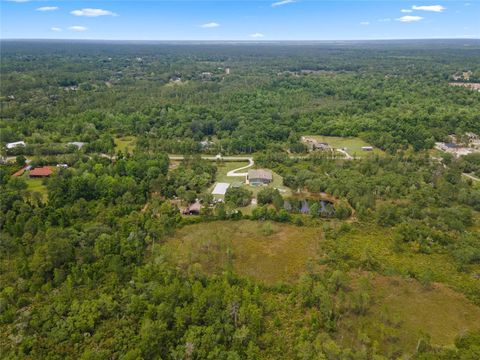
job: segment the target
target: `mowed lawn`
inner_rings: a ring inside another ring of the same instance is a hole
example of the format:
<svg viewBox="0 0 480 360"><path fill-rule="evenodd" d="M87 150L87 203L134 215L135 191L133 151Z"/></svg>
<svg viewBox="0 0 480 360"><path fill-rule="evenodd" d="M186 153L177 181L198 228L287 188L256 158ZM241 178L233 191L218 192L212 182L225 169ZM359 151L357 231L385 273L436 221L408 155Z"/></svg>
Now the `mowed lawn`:
<svg viewBox="0 0 480 360"><path fill-rule="evenodd" d="M21 177L26 181L27 185L27 189L32 192L37 192L41 194L43 200L46 201L48 197L48 191L46 185L44 185L44 179L40 178L31 178L27 175L29 174L25 174Z"/></svg>
<svg viewBox="0 0 480 360"><path fill-rule="evenodd" d="M341 149L346 148L347 153L354 157L364 157L373 154L377 154L381 155L385 152L375 147L373 151L363 151L362 148L364 146L372 146L358 137L346 137L324 136L312 136L308 135L308 137L314 138L320 142L328 143L331 147Z"/></svg>
<svg viewBox="0 0 480 360"><path fill-rule="evenodd" d="M245 182L245 177L228 177L227 174L228 172L241 167L247 166L249 162L247 161L221 161L217 163L217 168L216 181L219 182L229 183L238 182ZM249 168L239 171L239 173L248 172Z"/></svg>
<svg viewBox="0 0 480 360"><path fill-rule="evenodd" d="M231 269L240 274L268 284L274 284L280 282L295 282L307 269L308 263L314 261L318 254L319 244L322 240L322 232L318 229L267 222L243 221L219 221L187 226L176 232L164 246L164 250L169 260L186 271L200 271L209 274L219 273L227 269Z"/></svg>
<svg viewBox="0 0 480 360"><path fill-rule="evenodd" d="M283 197L288 197L292 195L291 189L283 185L283 178L278 174L272 171L273 179L272 183L264 186L251 186L246 184L245 181L246 181L245 177L231 177L227 176L228 172L248 165L248 161L234 161L230 162L226 161L217 164L216 182L230 183L231 184L235 182L240 182L244 184L243 187L247 189L252 192L254 199L260 190L266 186L271 187L278 188ZM251 206L245 208L239 209L244 213L251 213ZM238 171L238 173L243 173L255 168L255 164L254 166ZM214 189L215 183L209 189L209 193ZM223 196L216 195L217 198L223 198Z"/></svg>

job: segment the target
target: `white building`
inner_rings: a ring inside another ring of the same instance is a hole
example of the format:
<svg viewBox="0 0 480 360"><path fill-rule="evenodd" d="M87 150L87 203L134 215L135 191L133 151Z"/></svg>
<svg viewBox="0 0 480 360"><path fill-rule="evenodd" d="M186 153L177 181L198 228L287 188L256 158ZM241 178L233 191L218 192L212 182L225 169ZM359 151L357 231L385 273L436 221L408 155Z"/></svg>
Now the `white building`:
<svg viewBox="0 0 480 360"><path fill-rule="evenodd" d="M6 145L7 149L11 149L21 146L25 147L26 145L27 144L23 141L16 141L18 142L7 143Z"/></svg>

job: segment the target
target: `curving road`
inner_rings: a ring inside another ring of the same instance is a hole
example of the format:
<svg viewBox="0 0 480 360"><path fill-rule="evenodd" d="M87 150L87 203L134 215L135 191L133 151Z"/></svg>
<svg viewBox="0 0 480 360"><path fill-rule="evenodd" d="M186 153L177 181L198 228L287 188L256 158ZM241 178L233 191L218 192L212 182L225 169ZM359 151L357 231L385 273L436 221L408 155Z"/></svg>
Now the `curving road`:
<svg viewBox="0 0 480 360"><path fill-rule="evenodd" d="M243 170L252 167L254 164L254 162L252 158L248 158L249 164L245 166L227 172L227 176L230 177L246 177L248 174L248 172L237 173L237 171Z"/></svg>

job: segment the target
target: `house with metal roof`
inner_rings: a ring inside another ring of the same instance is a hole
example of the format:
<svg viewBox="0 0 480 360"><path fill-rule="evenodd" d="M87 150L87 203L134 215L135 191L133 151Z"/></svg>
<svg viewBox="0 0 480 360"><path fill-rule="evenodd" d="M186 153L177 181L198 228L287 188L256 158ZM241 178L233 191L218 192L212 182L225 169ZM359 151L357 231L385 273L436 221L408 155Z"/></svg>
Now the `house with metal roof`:
<svg viewBox="0 0 480 360"><path fill-rule="evenodd" d="M248 171L247 180L248 183L253 186L268 184L273 181L273 176L271 171L270 170L262 169L253 169Z"/></svg>

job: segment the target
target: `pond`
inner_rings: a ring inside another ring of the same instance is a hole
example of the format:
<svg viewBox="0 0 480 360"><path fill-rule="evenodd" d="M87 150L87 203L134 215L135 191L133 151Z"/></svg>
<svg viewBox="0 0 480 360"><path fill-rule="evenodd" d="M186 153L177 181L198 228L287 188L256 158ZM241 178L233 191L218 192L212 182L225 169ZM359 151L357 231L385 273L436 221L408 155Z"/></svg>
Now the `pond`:
<svg viewBox="0 0 480 360"><path fill-rule="evenodd" d="M324 216L332 216L335 214L335 210L334 203L328 200L321 199L321 200L291 198L284 201L284 209L292 213L310 214L311 215L315 212L317 212L317 215Z"/></svg>

